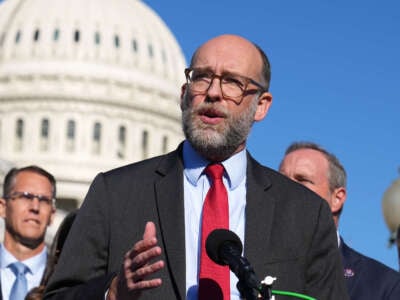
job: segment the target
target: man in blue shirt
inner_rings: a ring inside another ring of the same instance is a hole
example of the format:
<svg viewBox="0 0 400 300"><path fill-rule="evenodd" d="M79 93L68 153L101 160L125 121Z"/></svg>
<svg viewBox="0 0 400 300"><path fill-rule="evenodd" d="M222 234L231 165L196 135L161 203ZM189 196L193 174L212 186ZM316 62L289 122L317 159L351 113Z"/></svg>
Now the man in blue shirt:
<svg viewBox="0 0 400 300"><path fill-rule="evenodd" d="M47 227L51 224L55 211L55 199L56 189L54 177L46 171L39 167L35 166L29 166L18 169L14 168L9 171L5 177L3 187L3 196L0 200L0 215L4 219L5 227L4 239L3 243L0 247L0 262L1 292L3 300L19 300L18 297L24 297L27 292L32 288L39 285L41 279L44 271L47 259L47 252L44 239ZM21 284L19 284L17 279L18 275L13 267L18 264L22 267Z"/></svg>
<svg viewBox="0 0 400 300"><path fill-rule="evenodd" d="M293 180L299 182L325 199L331 208L332 215L337 228L339 225L339 218L343 208L346 198L346 174L345 170L337 158L317 144L310 142L295 142L288 147L279 168L280 172L284 174ZM343 273L348 290L349 295L352 300L373 300L377 299L384 300L393 300L400 299L400 273L390 268L375 260L361 254L354 250L344 243L342 238L338 238L339 248L342 254L343 268Z"/></svg>

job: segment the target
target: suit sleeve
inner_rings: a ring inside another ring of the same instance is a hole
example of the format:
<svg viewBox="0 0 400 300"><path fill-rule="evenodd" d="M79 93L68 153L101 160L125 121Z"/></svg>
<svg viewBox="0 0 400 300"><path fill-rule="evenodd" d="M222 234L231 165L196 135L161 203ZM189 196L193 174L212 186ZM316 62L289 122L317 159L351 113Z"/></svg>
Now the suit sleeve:
<svg viewBox="0 0 400 300"><path fill-rule="evenodd" d="M115 273L109 272L108 266L109 222L110 200L103 174L99 174L93 182L79 211L65 243L58 263L46 289L44 299L58 300L59 299L95 299L103 300L106 291Z"/></svg>
<svg viewBox="0 0 400 300"><path fill-rule="evenodd" d="M345 285L340 253L338 248L337 235L331 213L327 204L323 201L320 206L318 221L316 225L311 245L308 252L306 282L308 293L318 299L329 299L334 300L341 299L349 299Z"/></svg>

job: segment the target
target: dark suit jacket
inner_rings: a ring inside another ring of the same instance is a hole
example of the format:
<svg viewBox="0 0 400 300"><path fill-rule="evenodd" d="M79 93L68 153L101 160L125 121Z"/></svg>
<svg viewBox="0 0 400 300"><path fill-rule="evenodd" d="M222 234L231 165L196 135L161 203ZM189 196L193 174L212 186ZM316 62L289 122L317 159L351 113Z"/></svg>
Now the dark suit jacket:
<svg viewBox="0 0 400 300"><path fill-rule="evenodd" d="M157 237L163 251L162 258L166 263L166 267L158 274L164 282L161 287L143 292L141 299L186 299L185 276L185 251L183 169L181 146L177 150L169 154L119 168L97 176L91 186L79 212L66 242L59 262L47 288L45 299L97 299L102 300L111 278L120 269L124 255L142 236L146 221L155 221L157 228ZM343 277L340 255L337 245L336 230L327 203L309 190L274 171L259 164L248 155L245 239L245 254L261 280L268 274L277 278L272 288L308 294L322 300L339 300L348 299Z"/></svg>
<svg viewBox="0 0 400 300"><path fill-rule="evenodd" d="M341 240L340 248L342 255L345 279L349 294L352 300L400 300L400 273L371 258L365 256L359 253L348 246Z"/></svg>

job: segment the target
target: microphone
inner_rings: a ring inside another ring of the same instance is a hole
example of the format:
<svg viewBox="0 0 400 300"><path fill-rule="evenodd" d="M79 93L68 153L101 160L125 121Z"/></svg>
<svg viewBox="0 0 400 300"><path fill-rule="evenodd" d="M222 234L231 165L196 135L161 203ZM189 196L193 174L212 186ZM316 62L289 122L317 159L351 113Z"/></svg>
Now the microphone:
<svg viewBox="0 0 400 300"><path fill-rule="evenodd" d="M232 231L224 229L215 229L208 235L206 242L206 251L211 260L220 265L229 265L230 270L239 278L238 286L239 292L248 294L249 292L254 295L253 289L260 291L261 289L259 280L258 280L252 267L247 259L241 255L243 248L240 238ZM250 299L247 296L246 299Z"/></svg>

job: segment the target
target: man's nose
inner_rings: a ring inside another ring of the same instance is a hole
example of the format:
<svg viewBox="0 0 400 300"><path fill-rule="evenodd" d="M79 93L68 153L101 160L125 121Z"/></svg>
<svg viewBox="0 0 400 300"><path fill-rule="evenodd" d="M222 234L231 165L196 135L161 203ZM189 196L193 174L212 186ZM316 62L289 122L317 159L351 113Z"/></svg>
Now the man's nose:
<svg viewBox="0 0 400 300"><path fill-rule="evenodd" d="M223 98L221 86L221 79L217 77L214 77L211 82L209 87L207 91L207 95L209 99L214 100L214 101L219 100Z"/></svg>
<svg viewBox="0 0 400 300"><path fill-rule="evenodd" d="M30 209L35 211L39 211L40 207L40 202L38 198L36 197L34 197L30 202Z"/></svg>

